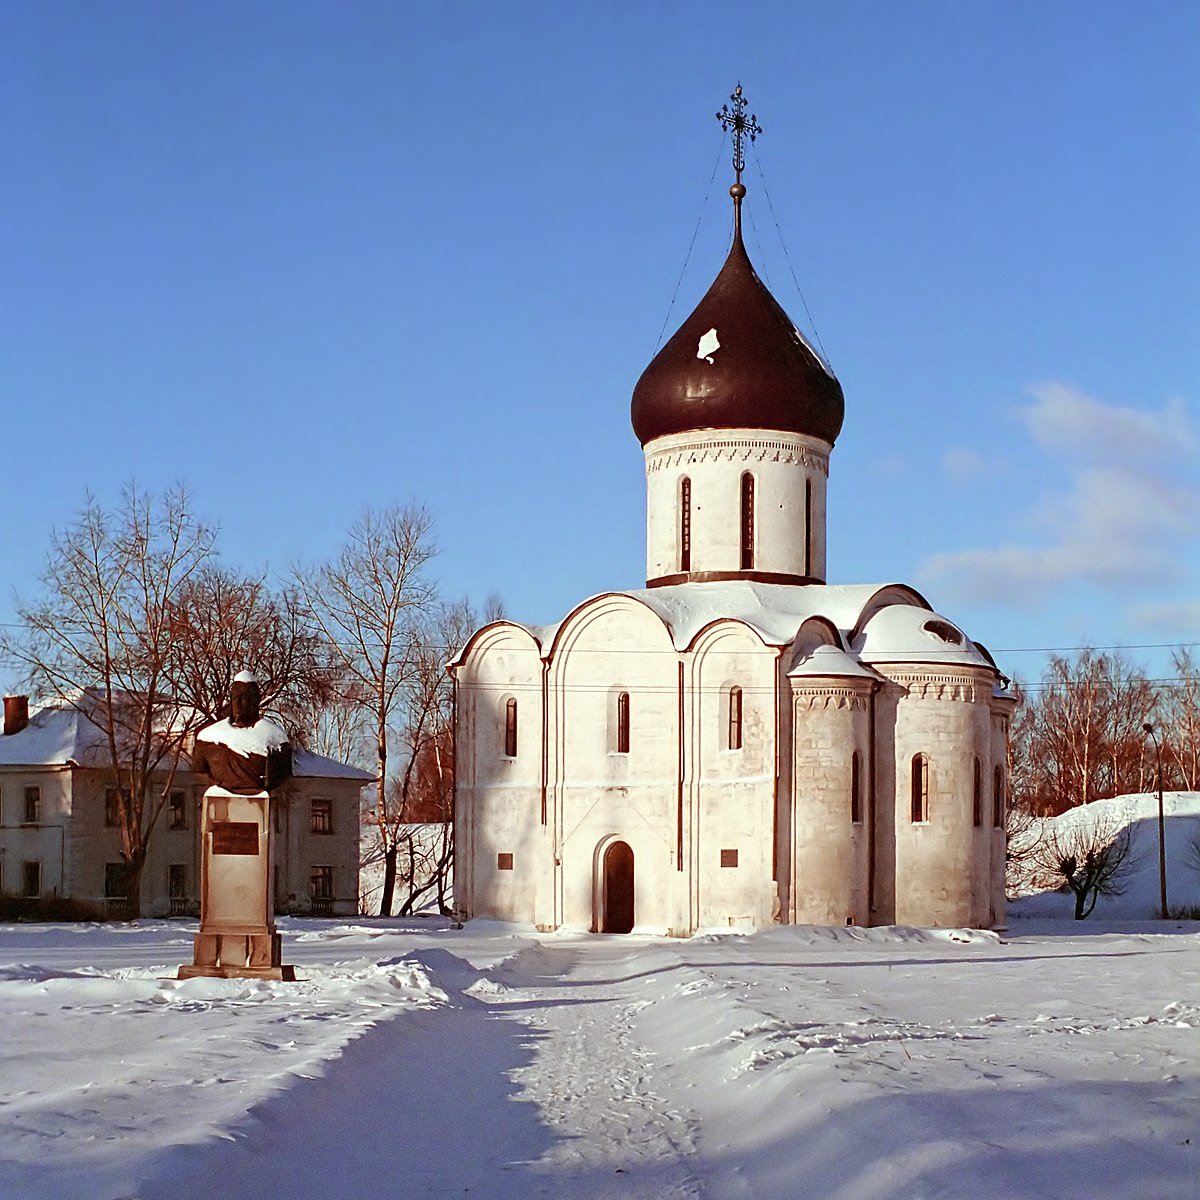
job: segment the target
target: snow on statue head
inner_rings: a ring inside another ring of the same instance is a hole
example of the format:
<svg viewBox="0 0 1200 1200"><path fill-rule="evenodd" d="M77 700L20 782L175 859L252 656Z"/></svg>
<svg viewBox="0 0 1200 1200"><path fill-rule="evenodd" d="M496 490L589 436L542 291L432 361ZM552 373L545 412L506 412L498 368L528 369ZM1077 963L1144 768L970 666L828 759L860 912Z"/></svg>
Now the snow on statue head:
<svg viewBox="0 0 1200 1200"><path fill-rule="evenodd" d="M253 672L242 670L234 678L231 688L230 713L229 721L234 727L245 728L253 727L260 719L260 687L257 679Z"/></svg>
<svg viewBox="0 0 1200 1200"><path fill-rule="evenodd" d="M273 789L292 775L292 756L286 733L277 723L261 715L261 689L256 677L251 671L239 671L232 683L228 718L212 724L198 731L192 758L192 771L202 780L233 792L254 792Z"/></svg>

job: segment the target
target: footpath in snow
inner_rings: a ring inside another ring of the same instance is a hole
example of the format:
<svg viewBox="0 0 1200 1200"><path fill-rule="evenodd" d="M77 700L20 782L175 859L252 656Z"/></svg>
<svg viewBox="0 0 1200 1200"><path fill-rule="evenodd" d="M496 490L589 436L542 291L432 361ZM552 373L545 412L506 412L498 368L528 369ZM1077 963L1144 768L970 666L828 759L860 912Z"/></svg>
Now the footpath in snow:
<svg viewBox="0 0 1200 1200"><path fill-rule="evenodd" d="M287 955L304 978L299 984L167 979L189 955L191 927L175 921L120 927L0 927L0 1015L6 1031L0 1087L0 1196L24 1200L178 1200L225 1195L302 1200L337 1196L603 1199L609 1197L883 1200L970 1196L973 1200L1195 1200L1200 1194L1200 923L1128 921L1121 925L1015 919L1009 932L780 928L754 935L668 938L552 935L476 922L457 932L440 921L284 924Z"/></svg>

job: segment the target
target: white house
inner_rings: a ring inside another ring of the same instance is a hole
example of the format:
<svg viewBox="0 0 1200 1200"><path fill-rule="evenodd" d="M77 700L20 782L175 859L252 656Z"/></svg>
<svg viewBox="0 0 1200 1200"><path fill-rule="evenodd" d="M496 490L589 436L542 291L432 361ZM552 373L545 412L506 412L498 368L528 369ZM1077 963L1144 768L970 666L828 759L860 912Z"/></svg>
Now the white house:
<svg viewBox="0 0 1200 1200"><path fill-rule="evenodd" d="M645 455L647 490L646 587L593 596L549 628L498 620L477 631L450 665L457 686L455 899L465 914L616 932L637 928L685 935L704 927L761 927L772 922L995 926L1004 920L1006 737L1014 702L990 654L905 584L826 584L826 485L832 448L843 421L843 389L756 275L741 239L741 182L734 184L735 234L727 261L700 304L642 374L633 394L632 421Z"/></svg>
<svg viewBox="0 0 1200 1200"><path fill-rule="evenodd" d="M32 901L55 899L72 900L111 915L123 915L125 907L115 797L104 732L76 704L52 703L31 713L26 697L8 696L0 744L0 895ZM356 914L359 841L359 793L372 774L298 748L293 754L293 776L284 787L275 834L275 898L278 911L351 915ZM200 878L199 807L204 787L191 776L186 758L170 784L169 797L152 834L142 880L142 913L159 916L198 912Z"/></svg>

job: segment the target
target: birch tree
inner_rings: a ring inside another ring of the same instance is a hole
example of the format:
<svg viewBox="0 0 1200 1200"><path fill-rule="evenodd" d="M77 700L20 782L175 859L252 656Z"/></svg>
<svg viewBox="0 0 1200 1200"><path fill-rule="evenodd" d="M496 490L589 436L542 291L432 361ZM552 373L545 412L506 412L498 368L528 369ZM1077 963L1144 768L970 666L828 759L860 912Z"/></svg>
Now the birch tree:
<svg viewBox="0 0 1200 1200"><path fill-rule="evenodd" d="M479 624L503 617L503 605L495 595L488 600L482 623L467 600L441 606L413 626L409 645L410 671L403 690L397 740L399 761L393 788L393 841L402 847L399 915L410 915L431 893L442 915L450 912L448 884L453 856L454 735L454 689L445 664Z"/></svg>
<svg viewBox="0 0 1200 1200"><path fill-rule="evenodd" d="M1178 648L1172 657L1177 677L1166 691L1161 710L1161 723L1164 734L1164 775L1169 765L1177 783L1184 790L1200 790L1200 669L1187 648Z"/></svg>
<svg viewBox="0 0 1200 1200"><path fill-rule="evenodd" d="M1014 773L1033 796L1032 805L1040 811L1059 812L1103 797L1139 790L1142 784L1144 748L1143 724L1154 717L1157 695L1142 671L1131 666L1120 654L1104 655L1085 648L1072 660L1059 656L1052 657L1044 673L1039 693L1030 705L1029 727L1022 729L1018 749L1024 759Z"/></svg>
<svg viewBox="0 0 1200 1200"><path fill-rule="evenodd" d="M389 786L389 745L403 689L412 679L414 630L435 600L435 588L426 575L426 566L435 553L429 514L419 506L368 512L355 523L338 558L314 570L297 570L295 582L312 620L326 640L344 674L343 703L361 713L373 739L376 774L374 823L378 830L384 864L384 878L379 914L390 915L395 886L398 847L392 790Z"/></svg>
<svg viewBox="0 0 1200 1200"><path fill-rule="evenodd" d="M31 603L18 602L19 631L0 637L0 648L25 669L25 680L36 697L70 704L98 729L115 801L112 809L119 835L129 915L139 916L142 873L152 834L169 794L187 740L200 718L194 711L180 707L171 691L167 667L172 645L172 614L181 594L214 551L215 530L195 517L186 491L178 486L157 499L131 485L111 512L89 495L76 520L54 535L41 582L41 595Z"/></svg>

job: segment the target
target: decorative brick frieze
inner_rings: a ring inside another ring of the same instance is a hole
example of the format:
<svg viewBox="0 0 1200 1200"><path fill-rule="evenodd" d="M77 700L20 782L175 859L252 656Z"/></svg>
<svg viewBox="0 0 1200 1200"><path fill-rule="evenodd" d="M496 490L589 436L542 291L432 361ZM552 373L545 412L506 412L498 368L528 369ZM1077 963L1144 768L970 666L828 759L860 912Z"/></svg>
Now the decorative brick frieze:
<svg viewBox="0 0 1200 1200"><path fill-rule="evenodd" d="M836 687L817 689L792 689L797 710L830 709L865 710L867 703L867 693L857 689Z"/></svg>
<svg viewBox="0 0 1200 1200"><path fill-rule="evenodd" d="M979 688L974 680L960 676L946 675L908 674L897 673L889 675L891 681L906 688L909 695L917 698L958 701L974 704L979 696Z"/></svg>
<svg viewBox="0 0 1200 1200"><path fill-rule="evenodd" d="M813 447L793 442L759 439L724 438L717 440L703 440L650 452L647 456L647 473L652 474L660 470L707 462L782 463L786 465L798 465L828 475L828 454Z"/></svg>

